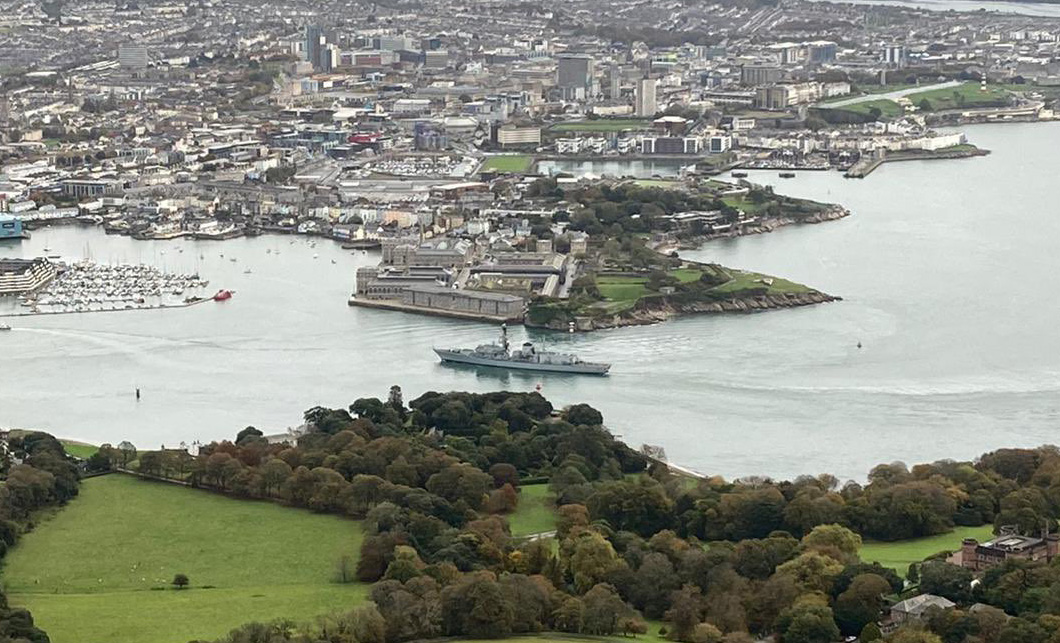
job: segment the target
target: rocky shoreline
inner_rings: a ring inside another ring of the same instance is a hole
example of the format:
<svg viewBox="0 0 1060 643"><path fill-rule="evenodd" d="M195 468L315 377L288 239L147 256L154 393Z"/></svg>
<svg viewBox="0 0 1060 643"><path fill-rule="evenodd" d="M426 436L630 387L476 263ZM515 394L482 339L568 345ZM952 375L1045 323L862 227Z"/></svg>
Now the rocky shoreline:
<svg viewBox="0 0 1060 643"><path fill-rule="evenodd" d="M665 253L674 250L693 250L708 242L713 240L769 233L779 228L793 225L814 224L838 220L851 215L850 211L838 205L834 205L816 214L806 217L797 218L789 216L776 217L764 220L754 225L741 227L724 233L702 235L682 241L675 246L666 246L658 247L657 251Z"/></svg>
<svg viewBox="0 0 1060 643"><path fill-rule="evenodd" d="M812 290L805 293L790 293L782 295L758 295L750 297L708 301L676 302L669 298L654 300L648 305L642 306L614 315L575 318L575 330L585 332L632 326L649 325L664 322L679 316L695 314L723 314L750 313L814 305L838 301L843 298ZM559 330L568 330L566 322L558 322L541 325L535 325L527 321L526 326Z"/></svg>

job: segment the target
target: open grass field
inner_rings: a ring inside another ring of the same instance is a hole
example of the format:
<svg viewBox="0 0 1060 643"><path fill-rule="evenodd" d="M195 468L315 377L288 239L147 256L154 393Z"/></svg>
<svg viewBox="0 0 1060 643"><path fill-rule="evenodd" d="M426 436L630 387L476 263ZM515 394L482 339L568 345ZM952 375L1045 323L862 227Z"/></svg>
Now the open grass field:
<svg viewBox="0 0 1060 643"><path fill-rule="evenodd" d="M519 501L516 511L508 516L512 536L519 537L553 531L556 527L556 518L547 484L536 484L520 486Z"/></svg>
<svg viewBox="0 0 1060 643"><path fill-rule="evenodd" d="M1006 105L1010 94L1006 89L995 86L989 86L984 90L978 82L969 82L959 86L916 93L905 96L912 104L919 107L923 100L927 100L930 104L932 111L967 108L980 108Z"/></svg>
<svg viewBox="0 0 1060 643"><path fill-rule="evenodd" d="M764 209L769 205L768 201L760 203L756 203L748 199L742 196L725 196L721 199L726 205L752 215L757 213Z"/></svg>
<svg viewBox="0 0 1060 643"><path fill-rule="evenodd" d="M67 454L79 458L86 459L92 456L98 451L98 447L91 445L74 441L66 440L59 440Z"/></svg>
<svg viewBox="0 0 1060 643"><path fill-rule="evenodd" d="M579 132L616 132L645 129L651 125L651 119L596 119L594 120L571 121L556 124L551 127L551 131L560 133Z"/></svg>
<svg viewBox="0 0 1060 643"><path fill-rule="evenodd" d="M959 527L950 533L923 538L893 542L865 542L860 551L861 558L867 562L877 562L898 572L900 576L905 576L911 562L919 562L932 555L942 551L953 551L960 548L963 538L976 538L981 542L991 539L993 532L991 525L976 527Z"/></svg>
<svg viewBox="0 0 1060 643"><path fill-rule="evenodd" d="M894 101L887 99L877 99L834 108L833 109L851 112L861 114L870 114L874 108L878 109L882 117L891 118L899 116L903 114L903 109Z"/></svg>
<svg viewBox="0 0 1060 643"><path fill-rule="evenodd" d="M1 577L12 604L27 607L54 643L185 643L190 640L216 638L242 623L287 618L297 621L353 606L366 595L367 585L334 583L337 563L343 555L355 562L363 533L357 522L261 502L242 501L168 484L147 482L119 474L84 480L79 497L24 537L8 554ZM177 572L190 576L190 589L172 590L168 585Z"/></svg>
<svg viewBox="0 0 1060 643"><path fill-rule="evenodd" d="M669 274L682 283L686 283L698 281L702 276L703 272L701 270L693 268L681 268L679 269L674 269L669 271Z"/></svg>
<svg viewBox="0 0 1060 643"><path fill-rule="evenodd" d="M646 278L642 277L610 276L601 276L597 278L597 286L602 296L609 300L617 302L632 302L647 294Z"/></svg>
<svg viewBox="0 0 1060 643"><path fill-rule="evenodd" d="M499 155L488 157L482 165L481 171L511 172L516 173L527 172L531 167L534 159L528 155Z"/></svg>
<svg viewBox="0 0 1060 643"><path fill-rule="evenodd" d="M766 288L766 294L806 293L811 291L807 286L786 280L757 273L730 269L728 271L733 279L712 289L711 292L722 293L736 293L747 290Z"/></svg>

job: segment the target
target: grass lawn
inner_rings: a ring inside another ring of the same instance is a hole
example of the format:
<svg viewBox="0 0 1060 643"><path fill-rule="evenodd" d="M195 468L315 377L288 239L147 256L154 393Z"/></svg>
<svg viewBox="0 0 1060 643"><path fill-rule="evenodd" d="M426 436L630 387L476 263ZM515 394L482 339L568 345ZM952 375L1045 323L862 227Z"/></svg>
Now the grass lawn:
<svg viewBox="0 0 1060 643"><path fill-rule="evenodd" d="M864 543L860 551L861 558L867 562L877 562L898 572L900 576L905 576L910 563L919 562L932 555L942 551L953 551L959 549L963 538L975 538L981 542L988 540L994 535L991 525L976 527L958 527L950 533L923 538L892 542L876 542L872 541Z"/></svg>
<svg viewBox="0 0 1060 643"><path fill-rule="evenodd" d="M669 275L675 277L679 282L684 283L694 282L699 280L703 274L701 270L693 268L682 268L678 269L669 270Z"/></svg>
<svg viewBox="0 0 1060 643"><path fill-rule="evenodd" d="M191 639L212 639L247 621L287 618L304 621L323 613L351 608L366 595L367 585L333 583L337 561L344 555L356 560L362 535L359 523L263 502L242 501L168 484L146 482L121 474L84 480L79 497L27 535L7 555L2 578L12 604L27 607L55 643L185 643ZM192 586L185 590L167 589L175 573L188 574Z"/></svg>
<svg viewBox="0 0 1060 643"><path fill-rule="evenodd" d="M756 203L742 196L724 196L721 200L727 205L731 207L742 211L748 214L756 214L768 206L771 201L765 201L761 203Z"/></svg>
<svg viewBox="0 0 1060 643"><path fill-rule="evenodd" d="M67 454L79 458L86 459L92 456L98 451L98 447L84 443L68 440L59 440Z"/></svg>
<svg viewBox="0 0 1060 643"><path fill-rule="evenodd" d="M933 111L953 109L1000 106L1007 105L1009 93L1006 89L994 86L988 86L984 91L979 82L968 82L960 86L915 93L905 97L914 105L919 106L921 102L926 99L931 105Z"/></svg>
<svg viewBox="0 0 1060 643"><path fill-rule="evenodd" d="M508 517L512 535L518 537L552 531L556 529L556 517L547 484L535 484L520 487L519 503L515 512Z"/></svg>
<svg viewBox="0 0 1060 643"><path fill-rule="evenodd" d="M958 144L950 147L942 148L936 151L943 152L972 152L978 149L974 144Z"/></svg>
<svg viewBox="0 0 1060 643"><path fill-rule="evenodd" d="M880 113L882 117L891 118L899 116L903 114L903 110L896 102L886 99L878 99L832 108L837 110L857 113L862 114L869 114L873 108L879 109Z"/></svg>
<svg viewBox="0 0 1060 643"><path fill-rule="evenodd" d="M533 163L533 158L528 155L499 155L488 157L482 165L481 171L491 171L519 173L528 171Z"/></svg>
<svg viewBox="0 0 1060 643"><path fill-rule="evenodd" d="M733 279L712 289L711 292L722 293L737 293L746 290L766 288L766 294L806 293L812 291L807 286L783 279L752 272L729 269L727 270Z"/></svg>
<svg viewBox="0 0 1060 643"><path fill-rule="evenodd" d="M571 121L552 125L551 130L555 132L619 132L629 130L647 129L652 122L648 119L596 119L592 120Z"/></svg>
<svg viewBox="0 0 1060 643"><path fill-rule="evenodd" d="M609 300L617 302L632 302L647 294L646 278L642 277L608 276L601 276L596 279L597 286L602 296Z"/></svg>

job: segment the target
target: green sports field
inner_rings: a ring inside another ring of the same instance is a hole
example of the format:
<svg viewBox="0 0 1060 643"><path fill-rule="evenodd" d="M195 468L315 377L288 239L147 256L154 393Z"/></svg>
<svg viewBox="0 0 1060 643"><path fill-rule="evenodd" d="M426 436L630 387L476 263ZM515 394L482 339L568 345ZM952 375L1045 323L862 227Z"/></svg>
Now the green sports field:
<svg viewBox="0 0 1060 643"><path fill-rule="evenodd" d="M304 621L324 613L351 608L366 595L367 585L335 583L339 559L356 560L362 535L358 522L260 502L240 501L202 491L161 483L145 482L122 474L84 480L79 497L27 534L7 556L1 577L12 604L28 607L54 643L184 643L195 638L212 639L247 621L287 618ZM176 573L188 575L191 588L177 591L168 585Z"/></svg>
<svg viewBox="0 0 1060 643"><path fill-rule="evenodd" d="M533 158L528 155L499 155L488 157L484 162L481 168L482 171L510 172L517 173L528 172L533 162Z"/></svg>

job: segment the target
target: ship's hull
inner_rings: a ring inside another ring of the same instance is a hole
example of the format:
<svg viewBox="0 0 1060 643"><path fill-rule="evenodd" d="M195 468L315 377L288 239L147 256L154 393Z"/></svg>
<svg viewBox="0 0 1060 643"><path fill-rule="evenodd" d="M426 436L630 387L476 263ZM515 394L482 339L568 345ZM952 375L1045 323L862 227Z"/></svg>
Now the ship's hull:
<svg viewBox="0 0 1060 643"><path fill-rule="evenodd" d="M610 364L586 363L572 364L568 365L518 361L519 360L497 360L479 357L455 351L440 349L433 349L443 362L449 362L480 366L529 371L595 375L606 375L610 368Z"/></svg>

